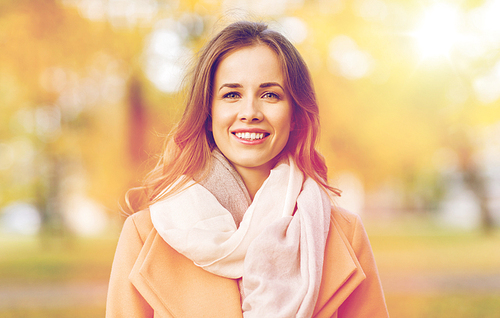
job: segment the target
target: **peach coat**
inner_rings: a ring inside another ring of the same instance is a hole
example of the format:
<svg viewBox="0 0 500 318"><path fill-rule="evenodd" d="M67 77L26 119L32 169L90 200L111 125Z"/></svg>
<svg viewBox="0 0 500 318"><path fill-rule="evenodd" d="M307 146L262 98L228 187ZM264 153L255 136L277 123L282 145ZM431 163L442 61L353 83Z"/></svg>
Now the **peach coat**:
<svg viewBox="0 0 500 318"><path fill-rule="evenodd" d="M148 209L129 216L123 226L112 267L107 300L106 317L187 317L242 317L240 297L237 281L212 274L194 265L192 261L177 252L162 239L152 225ZM344 317L348 318L363 317L369 318L388 317L384 298L375 262L367 235L359 217L343 210L332 209L331 224L326 246L322 281L313 317Z"/></svg>

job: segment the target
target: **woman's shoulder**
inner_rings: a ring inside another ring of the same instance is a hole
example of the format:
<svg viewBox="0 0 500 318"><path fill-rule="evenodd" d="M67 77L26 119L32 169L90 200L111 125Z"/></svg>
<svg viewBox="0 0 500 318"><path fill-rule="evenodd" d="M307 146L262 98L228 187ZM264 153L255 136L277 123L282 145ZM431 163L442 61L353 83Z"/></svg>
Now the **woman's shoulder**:
<svg viewBox="0 0 500 318"><path fill-rule="evenodd" d="M332 206L331 211L331 217L342 231L350 241L351 241L356 231L360 230L364 232L364 227L361 220L360 216L354 213L342 208L338 206Z"/></svg>
<svg viewBox="0 0 500 318"><path fill-rule="evenodd" d="M349 223L356 222L360 219L359 215L349 211L341 207L334 205L332 205L331 210L331 216L337 220L337 222L345 222Z"/></svg>
<svg viewBox="0 0 500 318"><path fill-rule="evenodd" d="M140 236L143 242L149 234L153 228L153 224L152 223L149 208L142 210L129 215L125 221L123 228L123 231L136 231Z"/></svg>

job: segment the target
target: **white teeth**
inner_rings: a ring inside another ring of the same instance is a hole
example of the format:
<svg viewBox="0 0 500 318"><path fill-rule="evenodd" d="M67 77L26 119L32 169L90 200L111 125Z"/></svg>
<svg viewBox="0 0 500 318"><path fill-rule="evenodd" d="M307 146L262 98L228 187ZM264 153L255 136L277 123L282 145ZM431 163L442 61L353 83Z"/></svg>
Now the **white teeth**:
<svg viewBox="0 0 500 318"><path fill-rule="evenodd" d="M251 132L253 133L247 132L238 132L234 134L238 137L238 138L252 141L254 140L258 140L264 138L264 133L259 133Z"/></svg>

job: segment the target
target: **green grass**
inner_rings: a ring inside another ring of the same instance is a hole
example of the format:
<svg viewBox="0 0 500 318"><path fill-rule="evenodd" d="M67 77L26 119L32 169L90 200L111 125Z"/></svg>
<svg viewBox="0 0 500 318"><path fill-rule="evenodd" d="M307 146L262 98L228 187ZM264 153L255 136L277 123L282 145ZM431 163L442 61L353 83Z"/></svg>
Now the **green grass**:
<svg viewBox="0 0 500 318"><path fill-rule="evenodd" d="M500 273L500 234L486 236L476 232L466 232L462 233L446 233L431 235L371 235L370 239L380 270L389 272L396 271L408 271L431 272L442 271L448 273L474 272L489 273Z"/></svg>
<svg viewBox="0 0 500 318"><path fill-rule="evenodd" d="M485 235L478 231L462 231L440 228L428 221L413 220L409 222L395 222L390 225L378 226L369 223L367 229L375 256L383 284L385 279L392 278L401 279L401 285L405 287L405 279L433 279L433 277L445 277L455 279L460 282L471 277L492 275L498 277L500 273L500 232L496 231L490 235ZM387 288L385 292L387 305L392 318L487 318L500 317L500 290L492 291L487 288L483 291L479 290L468 290L463 288L455 290L449 286L443 289L431 289L436 286L431 283L430 287L413 291L406 287L404 292Z"/></svg>
<svg viewBox="0 0 500 318"><path fill-rule="evenodd" d="M0 237L0 279L0 283L28 283L32 284L66 282L106 281L109 277L113 257L117 242L117 238L84 239L47 239L42 242L36 238L14 237Z"/></svg>
<svg viewBox="0 0 500 318"><path fill-rule="evenodd" d="M389 311L392 318L498 318L500 315L500 292L495 295L458 295L454 294L436 295L387 295L386 300Z"/></svg>
<svg viewBox="0 0 500 318"><path fill-rule="evenodd" d="M5 310L0 310L0 317L5 318L23 318L27 317L34 318L70 318L80 318L105 317L105 306L93 306L91 307L79 307L67 308L39 309L26 309L20 308Z"/></svg>
<svg viewBox="0 0 500 318"><path fill-rule="evenodd" d="M20 287L37 289L50 286L65 286L69 285L84 286L92 285L105 286L108 281L117 240L117 235L108 238L90 239L69 238L63 239L47 238L42 241L36 238L16 237L0 237L0 288L6 289ZM89 299L79 294L80 298L65 302L69 296L62 300L44 304L39 301L35 304L31 303L30 296L21 302L17 301L13 304L8 304L0 298L0 317L10 318L33 317L52 317L56 318L75 317L104 317L105 309L105 294L98 290L97 295L89 295Z"/></svg>

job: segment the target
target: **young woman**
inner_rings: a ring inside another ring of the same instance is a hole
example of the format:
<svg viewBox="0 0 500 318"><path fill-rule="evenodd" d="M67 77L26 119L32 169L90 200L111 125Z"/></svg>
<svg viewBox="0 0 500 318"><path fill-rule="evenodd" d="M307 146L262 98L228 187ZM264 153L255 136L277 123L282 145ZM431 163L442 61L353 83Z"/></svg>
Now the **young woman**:
<svg viewBox="0 0 500 318"><path fill-rule="evenodd" d="M148 198L146 206L126 219L119 241L111 274L106 317L388 317L380 282L369 242L359 217L331 205L329 196L339 192L327 184L327 169L321 155L315 149L319 127L318 107L308 69L298 52L286 38L261 23L238 22L228 26L210 41L202 51L195 66L184 116L168 139L164 153L156 168L149 174L144 185Z"/></svg>

